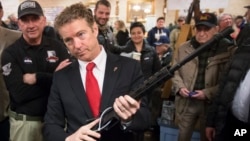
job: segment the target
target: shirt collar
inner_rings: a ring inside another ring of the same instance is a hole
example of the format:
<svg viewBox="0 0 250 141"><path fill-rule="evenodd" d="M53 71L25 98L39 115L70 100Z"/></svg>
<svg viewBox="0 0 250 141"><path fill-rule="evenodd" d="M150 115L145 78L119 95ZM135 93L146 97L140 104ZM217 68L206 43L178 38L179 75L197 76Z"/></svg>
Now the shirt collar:
<svg viewBox="0 0 250 141"><path fill-rule="evenodd" d="M42 40L40 45L35 45L37 46L41 46L39 48L43 47L44 46L49 46L50 44L48 40L46 40L46 37L42 36ZM21 41L21 42L24 46L25 49L29 49L30 47L34 47L33 46L28 44L26 40L25 40L23 36L22 35L20 39Z"/></svg>
<svg viewBox="0 0 250 141"><path fill-rule="evenodd" d="M93 62L94 62L96 66L97 69L103 72L105 71L106 62L107 58L107 52L106 54L105 50L103 46L101 46L100 45L101 51L94 60L90 61ZM82 61L78 59L78 63L79 61L80 66L82 66L82 68L86 68L86 67L89 62L83 61Z"/></svg>

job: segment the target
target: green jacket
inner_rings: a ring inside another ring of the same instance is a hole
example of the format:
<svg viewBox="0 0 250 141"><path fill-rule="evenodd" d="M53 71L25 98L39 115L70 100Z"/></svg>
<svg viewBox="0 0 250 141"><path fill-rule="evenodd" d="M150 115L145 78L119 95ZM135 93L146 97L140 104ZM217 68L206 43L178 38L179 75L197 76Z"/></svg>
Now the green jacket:
<svg viewBox="0 0 250 141"><path fill-rule="evenodd" d="M208 63L205 70L205 87L203 91L206 96L206 102L208 102L214 97L216 92L218 88L218 83L221 77L225 70L225 68L234 51L237 47L230 45L224 39L219 42L211 47L215 50L213 54L208 59ZM195 58L184 65L178 70L175 73L173 78L172 78L174 89L175 89L176 97L175 101L176 109L177 114L181 114L187 107L190 104L188 104L191 100L188 98L184 98L178 94L179 90L179 89L184 87L190 90L193 90L197 76L199 61L197 56L196 58ZM178 52L174 59L174 64L181 61L182 60L187 56L191 54L195 49L194 48L192 44L191 46L191 41L188 41L182 45L178 50Z"/></svg>

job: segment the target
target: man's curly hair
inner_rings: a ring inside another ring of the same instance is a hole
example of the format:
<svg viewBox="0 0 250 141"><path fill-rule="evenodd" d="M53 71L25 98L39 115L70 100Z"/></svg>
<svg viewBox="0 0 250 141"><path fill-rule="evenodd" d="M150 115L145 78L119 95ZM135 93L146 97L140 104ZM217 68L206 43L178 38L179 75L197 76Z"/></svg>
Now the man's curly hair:
<svg viewBox="0 0 250 141"><path fill-rule="evenodd" d="M81 19L85 19L89 26L92 27L94 23L94 18L90 10L85 6L81 3L75 3L77 4L73 4L67 7L57 16L56 16L54 24L54 28L58 31L59 28L66 24L73 22L74 20Z"/></svg>

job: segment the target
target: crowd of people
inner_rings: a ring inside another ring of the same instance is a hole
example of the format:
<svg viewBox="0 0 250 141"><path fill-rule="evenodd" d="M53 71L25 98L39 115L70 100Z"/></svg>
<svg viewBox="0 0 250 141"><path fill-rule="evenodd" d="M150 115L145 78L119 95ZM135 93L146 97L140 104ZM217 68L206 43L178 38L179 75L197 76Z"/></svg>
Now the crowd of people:
<svg viewBox="0 0 250 141"><path fill-rule="evenodd" d="M160 128L156 119L160 117L162 101L161 95L164 83L145 92L144 96L139 98L129 94L138 88L142 83L164 67L170 68L180 62L219 33L229 27L234 29L234 32L227 35L213 44L179 69L175 71L171 80L175 106L175 122L178 129L178 141L190 141L194 130L199 129L201 141L235 141L235 129L245 129L250 132L250 92L248 80L250 67L249 58L250 50L250 5L244 7L248 11L243 15L234 16L229 13L223 13L219 15L212 13L200 13L194 20L194 34L191 38L177 46L178 39L182 32L182 27L185 23L185 17L181 16L177 18L175 28L170 30L165 24L165 17L157 18L156 25L147 32L143 23L134 20L127 29L124 21L118 20L112 25L107 24L110 18L111 6L110 2L106 0L98 0L93 11L80 2L67 6L56 16L53 27L47 25L46 18L39 2L32 0L28 0L19 4L17 17L13 14L8 16L9 21L8 25L2 20L3 14L3 7L0 1L0 56L1 60L0 91L0 140L7 141L76 141L80 140L87 141L144 141L144 134L148 131L153 133L152 141L160 141ZM249 132L245 136L250 137ZM243 141L245 138L238 138Z"/></svg>

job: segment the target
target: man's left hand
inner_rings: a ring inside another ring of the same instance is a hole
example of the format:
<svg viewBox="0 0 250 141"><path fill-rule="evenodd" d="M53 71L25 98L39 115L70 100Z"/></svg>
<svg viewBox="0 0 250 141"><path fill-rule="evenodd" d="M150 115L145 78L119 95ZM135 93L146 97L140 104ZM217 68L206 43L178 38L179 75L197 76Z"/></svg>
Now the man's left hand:
<svg viewBox="0 0 250 141"><path fill-rule="evenodd" d="M196 94L192 95L191 98L194 98L200 100L205 100L206 98L206 97L203 91L201 90L195 90Z"/></svg>
<svg viewBox="0 0 250 141"><path fill-rule="evenodd" d="M124 95L126 96L121 96L115 99L115 101L113 106L114 110L118 116L119 116L122 121L123 122L127 122L131 120L133 115L137 112L140 107L140 102L137 101L128 95Z"/></svg>

